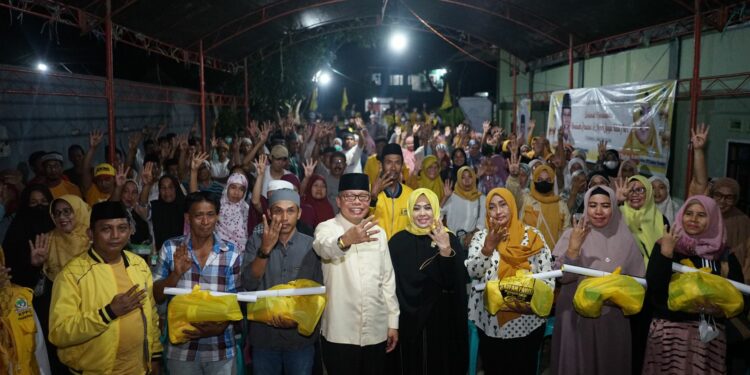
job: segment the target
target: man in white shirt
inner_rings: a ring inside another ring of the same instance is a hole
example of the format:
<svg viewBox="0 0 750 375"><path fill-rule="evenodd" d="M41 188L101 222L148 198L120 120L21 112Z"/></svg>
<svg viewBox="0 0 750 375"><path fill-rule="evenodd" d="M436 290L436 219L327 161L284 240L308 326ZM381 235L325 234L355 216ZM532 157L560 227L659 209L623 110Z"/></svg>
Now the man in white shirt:
<svg viewBox="0 0 750 375"><path fill-rule="evenodd" d="M265 168L265 172L261 194L263 197L267 197L268 185L272 180L280 180L282 176L291 172L287 169L289 162L289 153L286 147L282 145L276 145L271 149L270 167Z"/></svg>
<svg viewBox="0 0 750 375"><path fill-rule="evenodd" d="M347 165L344 173L362 173L362 165L361 161L365 138L367 134L367 130L362 121L361 118L357 118L355 122L357 129L357 134L349 132L344 132L342 136L343 144L343 151L346 156Z"/></svg>
<svg viewBox="0 0 750 375"><path fill-rule="evenodd" d="M334 218L319 224L316 229L313 249L321 257L328 302L323 315L321 328L323 361L329 375L384 374L386 354L394 349L398 341L399 306L395 291L395 279L385 233L372 216L368 217L370 196L369 189L369 178L364 173L343 174L340 180L337 202L341 212Z"/></svg>

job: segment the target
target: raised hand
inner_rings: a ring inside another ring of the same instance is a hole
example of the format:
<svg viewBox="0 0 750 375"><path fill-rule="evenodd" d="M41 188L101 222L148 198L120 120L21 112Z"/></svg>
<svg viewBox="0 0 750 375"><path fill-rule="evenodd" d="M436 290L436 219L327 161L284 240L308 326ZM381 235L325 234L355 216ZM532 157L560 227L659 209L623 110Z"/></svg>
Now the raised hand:
<svg viewBox="0 0 750 375"><path fill-rule="evenodd" d="M605 140L600 140L597 146L599 158L600 160L604 160L605 154L606 156L607 145L607 141Z"/></svg>
<svg viewBox="0 0 750 375"><path fill-rule="evenodd" d="M491 128L491 124L490 121L484 121L482 125L483 131L483 133L487 133L490 129Z"/></svg>
<svg viewBox="0 0 750 375"><path fill-rule="evenodd" d="M673 258L674 249L680 238L682 234L682 229L678 229L676 226L672 226L670 229L668 225L664 225L664 234L660 240L660 244L661 250L662 255L669 259Z"/></svg>
<svg viewBox="0 0 750 375"><path fill-rule="evenodd" d="M273 128L270 123L271 122L264 122L261 128L260 137L260 139L261 143L265 143L268 139Z"/></svg>
<svg viewBox="0 0 750 375"><path fill-rule="evenodd" d="M128 142L128 146L130 150L133 150L137 149L137 148L144 136L142 132L134 132L129 138Z"/></svg>
<svg viewBox="0 0 750 375"><path fill-rule="evenodd" d="M30 240L28 241L31 254L31 264L34 266L41 266L48 259L49 253L49 234L44 233L36 235L34 242Z"/></svg>
<svg viewBox="0 0 750 375"><path fill-rule="evenodd" d="M246 130L247 134L249 137L253 138L258 135L260 131L258 125L258 121L256 120L251 120L249 125L246 126Z"/></svg>
<svg viewBox="0 0 750 375"><path fill-rule="evenodd" d="M514 147L512 150L508 166L509 166L509 171L510 175L514 177L518 177L520 173L520 158L518 154L518 149ZM515 143L512 139L510 143Z"/></svg>
<svg viewBox="0 0 750 375"><path fill-rule="evenodd" d="M450 256L453 251L451 248L450 239L448 232L444 227L439 218L436 218L432 228L428 235L438 248L441 256Z"/></svg>
<svg viewBox="0 0 750 375"><path fill-rule="evenodd" d="M692 146L696 149L703 150L707 142L709 127L704 124L706 123L701 123L695 131L691 129L691 140Z"/></svg>
<svg viewBox="0 0 750 375"><path fill-rule="evenodd" d="M130 171L130 167L125 168L121 163L119 166L118 164L117 171L115 177L115 182L117 187L120 187L125 186L124 185L127 180L127 176Z"/></svg>
<svg viewBox="0 0 750 375"><path fill-rule="evenodd" d="M580 254L582 245L591 229L588 220L585 216L579 220L573 217L573 227L571 232L570 237L569 243L567 251L567 256L572 259L576 259Z"/></svg>
<svg viewBox="0 0 750 375"><path fill-rule="evenodd" d="M444 132L445 137L448 138L451 134L452 130L450 126L446 126Z"/></svg>
<svg viewBox="0 0 750 375"><path fill-rule="evenodd" d="M209 156L207 153L203 152L199 153L198 153L192 158L191 163L191 169L195 171L197 171L203 163L203 162L207 160Z"/></svg>
<svg viewBox="0 0 750 375"><path fill-rule="evenodd" d="M453 192L452 183L451 185L451 180L447 179L446 179L443 184L444 197L447 198L451 196Z"/></svg>
<svg viewBox="0 0 750 375"><path fill-rule="evenodd" d="M173 255L174 271L177 275L182 276L186 272L191 269L192 265L192 260L187 250L187 245L183 243L178 246Z"/></svg>
<svg viewBox="0 0 750 375"><path fill-rule="evenodd" d="M145 288L138 290L138 285L133 285L129 290L124 293L117 294L112 300L109 306L114 314L118 317L122 316L130 312L142 307L143 299L147 296Z"/></svg>
<svg viewBox="0 0 750 375"><path fill-rule="evenodd" d="M342 236L342 240L347 247L357 244L368 242L374 242L379 240L378 238L373 236L381 231L373 227L377 225L378 221L373 216L369 216L358 224L348 229Z"/></svg>
<svg viewBox="0 0 750 375"><path fill-rule="evenodd" d="M90 148L94 149L95 148L102 142L103 138L103 133L99 130L93 130L89 135L89 144Z"/></svg>
<svg viewBox="0 0 750 375"><path fill-rule="evenodd" d="M481 162L477 170L477 177L479 178L483 177L488 174L487 171L488 170L487 163L483 162Z"/></svg>
<svg viewBox="0 0 750 375"><path fill-rule="evenodd" d="M627 200L627 196L630 190L629 190L627 182L624 178L619 177L614 180L615 186L615 191L618 204Z"/></svg>
<svg viewBox="0 0 750 375"><path fill-rule="evenodd" d="M536 125L536 120L534 119L530 119L527 126L528 132L529 134L533 134L533 130L535 129Z"/></svg>
<svg viewBox="0 0 750 375"><path fill-rule="evenodd" d="M155 177L153 174L154 162L147 162L145 165L141 175L142 182L144 187L147 186L151 185L154 181Z"/></svg>
<svg viewBox="0 0 750 375"><path fill-rule="evenodd" d="M371 192L374 198L387 187L394 183L396 179L394 176L389 173L387 175L383 175L382 171L382 167L381 167L377 177L373 183L371 188Z"/></svg>
<svg viewBox="0 0 750 375"><path fill-rule="evenodd" d="M494 219L490 219L490 225L487 229L487 235L485 239L483 247L481 251L483 255L488 256L492 255L492 254L500 243L508 239L508 232L506 227L502 226L498 223L496 223Z"/></svg>
<svg viewBox="0 0 750 375"><path fill-rule="evenodd" d="M254 162L255 167L259 176L264 173L267 166L267 164L268 158L266 154L260 154L256 162Z"/></svg>
<svg viewBox="0 0 750 375"><path fill-rule="evenodd" d="M271 223L268 222L267 218L270 214L262 216L263 229L261 246L259 250L260 251L267 255L271 252L276 245L278 241L279 235L282 225L280 221L273 220L273 218L271 215Z"/></svg>
<svg viewBox="0 0 750 375"><path fill-rule="evenodd" d="M318 161L309 160L304 163L303 162L304 175L307 176L312 176L318 163Z"/></svg>

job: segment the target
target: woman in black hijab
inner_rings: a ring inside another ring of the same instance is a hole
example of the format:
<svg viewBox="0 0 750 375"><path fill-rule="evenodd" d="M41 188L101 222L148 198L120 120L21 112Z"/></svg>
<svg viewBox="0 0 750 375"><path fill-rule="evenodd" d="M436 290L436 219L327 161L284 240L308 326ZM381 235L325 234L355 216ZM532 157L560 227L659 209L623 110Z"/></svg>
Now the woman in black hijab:
<svg viewBox="0 0 750 375"><path fill-rule="evenodd" d="M177 179L170 175L165 175L159 179L158 187L159 189L159 198L150 202L151 206L151 212L150 217L153 228L155 250L159 251L163 243L169 238L182 235L184 230L184 194Z"/></svg>
<svg viewBox="0 0 750 375"><path fill-rule="evenodd" d="M13 278L13 283L25 287L34 289L37 285L38 281L43 278L42 273L42 267L34 267L31 263L31 255L28 241L34 241L37 235L49 232L55 227L49 213L49 205L53 198L51 192L45 185L29 185L22 192L18 212L10 225L2 244L6 258L6 267L12 268L10 274Z"/></svg>
<svg viewBox="0 0 750 375"><path fill-rule="evenodd" d="M460 168L466 165L466 152L461 148L455 148L451 154L451 159L452 163L451 167L443 169L441 172L441 178L443 181L450 180L451 182L451 186L453 186L457 180L457 173Z"/></svg>
<svg viewBox="0 0 750 375"><path fill-rule="evenodd" d="M392 373L418 375L465 374L468 366L468 343L466 286L468 275L464 265L466 253L455 236L440 223L440 210L438 198L430 189L421 188L412 192L408 200L408 222L406 229L395 234L388 243L396 281L396 291L400 306L399 327L399 341L395 351L391 353L389 366Z"/></svg>

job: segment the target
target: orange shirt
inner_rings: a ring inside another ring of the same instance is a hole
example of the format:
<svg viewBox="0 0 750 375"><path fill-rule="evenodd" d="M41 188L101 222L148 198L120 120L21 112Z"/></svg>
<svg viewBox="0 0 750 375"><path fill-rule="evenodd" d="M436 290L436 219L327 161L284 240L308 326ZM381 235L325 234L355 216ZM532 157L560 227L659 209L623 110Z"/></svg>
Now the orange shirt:
<svg viewBox="0 0 750 375"><path fill-rule="evenodd" d="M76 185L66 180L62 179L58 185L54 187L49 187L51 193L54 199L58 198L61 196L68 194L75 195L79 197L83 197L82 196L80 188Z"/></svg>

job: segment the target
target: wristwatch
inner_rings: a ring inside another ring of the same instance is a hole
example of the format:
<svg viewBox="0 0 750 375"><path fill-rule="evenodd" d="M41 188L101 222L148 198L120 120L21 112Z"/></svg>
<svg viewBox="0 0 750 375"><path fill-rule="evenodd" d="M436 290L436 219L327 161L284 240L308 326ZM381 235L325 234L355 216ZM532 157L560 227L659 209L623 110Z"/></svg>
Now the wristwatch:
<svg viewBox="0 0 750 375"><path fill-rule="evenodd" d="M350 247L348 245L347 247L343 241L343 235L338 238L337 244L340 250L346 250Z"/></svg>
<svg viewBox="0 0 750 375"><path fill-rule="evenodd" d="M267 259L270 257L270 253L266 253L261 249L260 248L256 256L256 257L262 259Z"/></svg>

